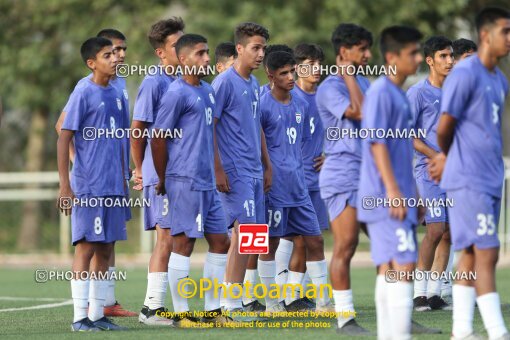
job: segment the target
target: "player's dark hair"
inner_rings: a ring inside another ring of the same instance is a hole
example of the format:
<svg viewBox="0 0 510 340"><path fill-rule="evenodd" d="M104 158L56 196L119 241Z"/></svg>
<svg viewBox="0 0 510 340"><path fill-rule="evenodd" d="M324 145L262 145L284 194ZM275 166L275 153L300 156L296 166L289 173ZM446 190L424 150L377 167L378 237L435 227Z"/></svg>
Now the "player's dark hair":
<svg viewBox="0 0 510 340"><path fill-rule="evenodd" d="M282 44L272 44L274 45L269 45L266 47L264 56L263 61L263 65L266 66L267 64L268 57L271 53L278 52L286 52L292 55L293 55L293 50L288 45Z"/></svg>
<svg viewBox="0 0 510 340"><path fill-rule="evenodd" d="M181 36L178 41L177 41L175 46L176 54L179 55L180 51L185 48L189 47L193 47L198 44L201 43L207 43L207 39L204 37L200 35L196 34L186 34L182 36Z"/></svg>
<svg viewBox="0 0 510 340"><path fill-rule="evenodd" d="M164 46L167 37L185 29L185 25L181 17L172 17L172 18L161 20L152 25L148 35L149 42L154 49Z"/></svg>
<svg viewBox="0 0 510 340"><path fill-rule="evenodd" d="M363 27L350 23L345 24L341 24L337 26L332 35L331 40L335 53L338 54L340 47L345 47L349 48L353 46L361 44L363 41L367 41L370 47L373 42L373 38L371 33Z"/></svg>
<svg viewBox="0 0 510 340"><path fill-rule="evenodd" d="M264 38L268 41L269 39L269 34L268 30L264 27L258 24L250 22L245 22L247 23L242 23L238 25L235 29L234 34L234 40L235 44L240 44L245 46L248 38L255 36L260 36Z"/></svg>
<svg viewBox="0 0 510 340"><path fill-rule="evenodd" d="M425 57L430 57L434 58L435 53L438 51L445 49L449 47L452 47L452 41L449 39L443 36L432 36L424 42L424 53Z"/></svg>
<svg viewBox="0 0 510 340"><path fill-rule="evenodd" d="M90 59L96 59L96 55L106 46L112 46L112 42L108 39L100 37L94 37L86 40L81 46L80 51L82 59L86 63Z"/></svg>
<svg viewBox="0 0 510 340"><path fill-rule="evenodd" d="M290 65L295 65L296 61L293 55L287 52L281 51L277 51L271 53L268 58L267 61L266 67L271 71L275 71L285 66Z"/></svg>
<svg viewBox="0 0 510 340"><path fill-rule="evenodd" d="M422 33L413 27L405 26L391 26L386 28L381 32L380 41L380 50L382 55L384 59L387 52L399 53L406 45L410 43L419 42L423 37Z"/></svg>
<svg viewBox="0 0 510 340"><path fill-rule="evenodd" d="M475 52L477 51L477 47L476 43L470 40L462 38L459 39L454 41L453 41L452 45L455 59L456 59L460 58L463 54L471 51Z"/></svg>
<svg viewBox="0 0 510 340"><path fill-rule="evenodd" d="M100 37L105 38L110 40L115 39L126 41L126 37L119 31L115 29L107 28L109 29L104 29L99 32L98 33L96 37Z"/></svg>
<svg viewBox="0 0 510 340"><path fill-rule="evenodd" d="M505 9L497 7L486 7L479 12L476 16L475 20L475 24L478 34L482 28L489 25L493 25L497 20L502 18L506 19L510 19L510 12Z"/></svg>
<svg viewBox="0 0 510 340"><path fill-rule="evenodd" d="M324 53L322 49L319 45L315 44L303 43L299 43L294 49L294 56L298 65L307 59L312 60L317 60L321 62L324 60Z"/></svg>
<svg viewBox="0 0 510 340"><path fill-rule="evenodd" d="M231 42L223 42L219 44L218 44L215 50L215 59L216 63L225 61L229 58L233 56L236 57L237 55L235 44Z"/></svg>

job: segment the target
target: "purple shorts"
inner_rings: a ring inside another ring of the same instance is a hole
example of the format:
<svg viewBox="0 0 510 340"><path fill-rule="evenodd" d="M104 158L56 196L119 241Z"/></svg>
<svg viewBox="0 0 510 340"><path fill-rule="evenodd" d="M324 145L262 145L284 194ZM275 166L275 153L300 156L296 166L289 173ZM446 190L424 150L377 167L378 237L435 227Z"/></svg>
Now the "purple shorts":
<svg viewBox="0 0 510 340"><path fill-rule="evenodd" d="M152 185L148 186L143 186L143 195L144 199L148 201L150 204L143 207L144 211L144 230L155 230L157 222L157 218L161 216L163 211L157 209L163 209L165 206L165 210L168 214L168 204L164 205L162 201L164 196L157 195L155 189L157 185Z"/></svg>
<svg viewBox="0 0 510 340"><path fill-rule="evenodd" d="M216 190L200 191L192 190L192 185L191 181L166 177L165 186L167 194L157 201L160 203L158 209L161 213L160 217L155 219L161 228L171 228L171 236L183 233L190 238L203 238L204 233L217 234L227 234L227 224L219 195Z"/></svg>
<svg viewBox="0 0 510 340"><path fill-rule="evenodd" d="M417 248L415 225L411 222L407 220L401 221L389 217L381 221L374 223L368 223L367 226L370 240L371 254L373 262L378 266L382 264L388 263L393 260L402 265L410 263L415 263L417 259Z"/></svg>
<svg viewBox="0 0 510 340"><path fill-rule="evenodd" d="M342 193L336 194L325 199L324 200L327 207L328 212L330 221L332 221L335 219L343 212L347 205L349 205L356 208L357 204L356 205L357 197L357 191L349 191Z"/></svg>
<svg viewBox="0 0 510 340"><path fill-rule="evenodd" d="M448 224L448 212L446 206L446 195L444 191L440 188L438 184L431 180L427 177L417 177L416 180L417 187L421 198L425 200L441 202L444 204L439 204L436 206L426 206L425 220L426 224L443 222Z"/></svg>
<svg viewBox="0 0 510 340"><path fill-rule="evenodd" d="M76 245L79 241L109 243L127 239L126 224L126 207L120 206L105 207L101 205L95 206L73 206L71 218L72 234L72 244Z"/></svg>
<svg viewBox="0 0 510 340"><path fill-rule="evenodd" d="M500 246L498 235L498 227L501 204L501 199L482 192L475 191L468 189L460 189L447 192L447 197L453 200L453 206L449 208L450 228L453 250L458 251L467 248L473 245L480 249L496 248Z"/></svg>
<svg viewBox="0 0 510 340"><path fill-rule="evenodd" d="M230 225L237 220L240 224L245 223L265 223L264 201L263 180L256 178L244 176L238 176L236 172L234 171L227 173L227 175L230 187L230 192L226 193L219 193L225 213L227 224Z"/></svg>
<svg viewBox="0 0 510 340"><path fill-rule="evenodd" d="M320 229L323 230L329 229L328 211L324 202L321 198L320 195L320 191L316 190L318 191L309 191L310 198L312 202L314 209L316 213L319 224Z"/></svg>
<svg viewBox="0 0 510 340"><path fill-rule="evenodd" d="M321 232L315 211L310 199L308 202L301 206L295 207L273 207L270 202L266 200L266 205L267 209L266 214L267 223L269 227L269 237L279 237L300 235L309 236L316 236L321 235Z"/></svg>

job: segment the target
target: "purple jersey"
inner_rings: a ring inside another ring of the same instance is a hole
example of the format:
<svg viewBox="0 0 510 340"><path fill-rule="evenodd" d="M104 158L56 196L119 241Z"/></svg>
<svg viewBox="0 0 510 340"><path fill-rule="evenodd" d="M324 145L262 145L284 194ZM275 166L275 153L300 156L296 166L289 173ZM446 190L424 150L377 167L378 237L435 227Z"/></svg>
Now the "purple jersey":
<svg viewBox="0 0 510 340"><path fill-rule="evenodd" d="M306 183L309 190L313 190L315 191L319 190L319 172L317 172L313 166L315 164L314 159L322 155L324 143L324 128L318 112L315 98L316 94L311 94L304 91L295 85L293 93L297 95L308 103L309 107L308 116L309 121L311 138L303 141L302 146L303 159Z"/></svg>
<svg viewBox="0 0 510 340"><path fill-rule="evenodd" d="M320 172L319 182L321 189L321 197L325 198L330 197L336 194L350 191L358 189L359 171L361 160L361 141L357 138L346 137L336 140L326 140L324 150L326 155L326 159ZM318 88L316 98L317 108L325 130L332 128L337 128L343 130L358 130L361 122L349 119L344 116L345 112L350 105L350 97L347 87L343 78L336 75L331 75L326 78ZM370 85L368 79L362 76L357 76L356 78L358 85L364 94Z"/></svg>
<svg viewBox="0 0 510 340"><path fill-rule="evenodd" d="M124 112L122 122L121 120L116 128L120 128L125 129L129 128L130 117L129 104L129 98L128 93L126 87L126 82L124 78L116 77L109 82L118 92L119 98L121 98L122 106ZM129 180L131 176L129 169L130 151L129 138L125 138L127 139L123 139L123 155L124 159L123 166L124 171L125 179ZM82 87L88 83L88 80L92 80L93 73L91 73L85 77L81 78L76 85L73 91ZM68 108L69 102L64 106L63 112L68 112Z"/></svg>
<svg viewBox="0 0 510 340"><path fill-rule="evenodd" d="M253 74L249 80L242 78L232 66L215 78L212 84L216 94L216 109L214 117L218 119L216 127L216 136L222 164L225 172L236 171L238 175L262 179L261 146L259 83Z"/></svg>
<svg viewBox="0 0 510 340"><path fill-rule="evenodd" d="M164 94L167 90L169 86L175 79L174 77L163 73L159 73L155 75L149 75L145 77L140 86L135 103L133 118L135 120L147 123L149 130L155 122L161 99ZM150 147L150 141L148 138L145 150L144 159L142 165L142 180L144 186L150 186L158 183L158 177L155 170Z"/></svg>
<svg viewBox="0 0 510 340"><path fill-rule="evenodd" d="M126 87L126 83L125 78L116 77L109 82L117 91L119 95L122 99L124 114L123 120L121 126L118 126L124 129L129 129L130 125L129 96ZM123 138L124 171L125 177L128 181L131 177L129 168L130 156L130 146L129 137L124 139Z"/></svg>
<svg viewBox="0 0 510 340"><path fill-rule="evenodd" d="M98 138L92 139L84 138L84 131L95 129L111 130L116 128L125 119L121 96L118 91L110 84L105 87L97 85L91 79L85 79L82 85L76 87L71 95L67 104L66 116L62 126L63 130L70 130L75 132L73 139L76 153L71 176L71 187L76 195L106 196L125 195L125 179L122 171L124 166L122 150L125 143L122 138Z"/></svg>
<svg viewBox="0 0 510 340"><path fill-rule="evenodd" d="M429 147L438 152L440 151L437 142L437 129L439 121L439 112L441 96L441 89L430 84L427 78L410 87L407 92L407 96L411 106L411 111L413 115L413 125L416 130L421 129L426 130L426 137L423 141ZM416 161L415 166L415 176L420 177L424 175L428 178L426 161L427 157L423 154L415 150Z"/></svg>
<svg viewBox="0 0 510 340"><path fill-rule="evenodd" d="M260 86L260 91L259 89L260 97L261 97L265 94L269 92L270 92L271 88L270 89L270 84L268 83L262 86Z"/></svg>
<svg viewBox="0 0 510 340"><path fill-rule="evenodd" d="M153 129L168 129L172 131L176 129L182 129L182 139L167 139L168 161L165 176L169 177L187 179L192 181L192 190L215 190L214 162L212 126L215 104L214 91L208 83L201 81L199 86L193 86L185 82L181 77L170 84L161 101Z"/></svg>
<svg viewBox="0 0 510 340"><path fill-rule="evenodd" d="M501 119L504 106L504 100L508 92L508 81L498 67L491 73L481 62L477 54L458 63L447 78L443 86L443 93L440 111L448 114L456 119L456 124L453 142L449 150L446 163L440 184L443 189L450 190L465 188L486 193L496 197L501 197L504 174L504 165L502 157L502 146Z"/></svg>
<svg viewBox="0 0 510 340"><path fill-rule="evenodd" d="M358 219L363 222L374 223L390 217L387 207L381 206L365 208L366 201L381 198L386 198L386 189L382 181L380 173L376 166L371 150L371 143L378 143L385 144L388 150L391 164L398 187L404 198L417 198L415 181L413 175L413 139L385 138L379 138L374 134L369 138L362 140L362 158L358 194ZM368 129L399 130L407 130L412 129L412 116L410 106L405 93L385 76L379 78L374 82L366 93L362 110L362 128ZM415 207L408 207L406 219L412 223L417 225L417 212Z"/></svg>
<svg viewBox="0 0 510 340"><path fill-rule="evenodd" d="M305 180L301 146L303 141L310 138L310 130L308 116L308 104L297 96L291 96L291 101L287 104L279 103L269 91L261 99L261 122L265 135L270 160L272 164L273 182L271 189L268 194L270 205L280 207L295 207L303 204L310 200Z"/></svg>

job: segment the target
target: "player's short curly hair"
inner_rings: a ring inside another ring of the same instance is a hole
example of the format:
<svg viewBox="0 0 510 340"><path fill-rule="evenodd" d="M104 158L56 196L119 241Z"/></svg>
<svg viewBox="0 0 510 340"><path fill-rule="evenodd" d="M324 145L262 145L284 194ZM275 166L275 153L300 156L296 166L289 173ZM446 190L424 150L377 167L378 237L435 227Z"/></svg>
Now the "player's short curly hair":
<svg viewBox="0 0 510 340"><path fill-rule="evenodd" d="M148 35L149 42L154 49L164 46L166 39L168 36L184 30L185 25L181 17L173 17L172 18L161 20L155 23L151 28Z"/></svg>
<svg viewBox="0 0 510 340"><path fill-rule="evenodd" d="M332 35L331 40L335 53L338 55L340 47L345 47L349 48L353 46L361 44L363 41L367 41L370 47L373 42L373 38L371 32L361 26L356 25L351 23L345 23L337 26Z"/></svg>
<svg viewBox="0 0 510 340"><path fill-rule="evenodd" d="M258 24L250 22L245 22L247 23L242 23L238 25L235 29L234 34L234 38L235 44L240 44L244 46L248 38L255 36L259 36L263 37L267 40L269 40L269 34L268 30L264 27Z"/></svg>

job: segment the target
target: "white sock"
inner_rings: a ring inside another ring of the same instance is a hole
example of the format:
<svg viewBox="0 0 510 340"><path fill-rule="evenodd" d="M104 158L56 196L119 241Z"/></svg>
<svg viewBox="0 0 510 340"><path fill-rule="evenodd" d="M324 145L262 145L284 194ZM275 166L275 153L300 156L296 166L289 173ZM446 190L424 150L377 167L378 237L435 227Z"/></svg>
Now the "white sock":
<svg viewBox="0 0 510 340"><path fill-rule="evenodd" d="M333 290L333 296L335 304L335 312L337 313L338 327L340 328L344 326L348 321L354 318L354 310L352 290L350 289L348 290Z"/></svg>
<svg viewBox="0 0 510 340"><path fill-rule="evenodd" d="M116 269L115 267L109 267L109 278L106 293L105 306L112 306L116 303L115 290L115 280L110 279L113 276Z"/></svg>
<svg viewBox="0 0 510 340"><path fill-rule="evenodd" d="M89 284L90 284L89 280L79 280L71 279L71 290L73 302L74 310L74 315L73 322L79 321L87 317L87 313L89 293Z"/></svg>
<svg viewBox="0 0 510 340"><path fill-rule="evenodd" d="M216 281L217 284L221 283L225 273L226 264L227 260L227 254L223 254L213 253L208 252L207 254L203 272L203 278L211 280L211 284L214 286ZM213 289L207 290L204 295L205 311L211 311L220 308L219 292L217 292Z"/></svg>
<svg viewBox="0 0 510 340"><path fill-rule="evenodd" d="M427 278L429 277L430 271L421 271L417 269L415 271L414 292L414 298L423 296L427 297L427 291L428 283Z"/></svg>
<svg viewBox="0 0 510 340"><path fill-rule="evenodd" d="M226 295L225 304L225 309L230 310L238 308L243 308L242 305L242 299L241 295L242 285L241 283L225 283L225 288L224 290Z"/></svg>
<svg viewBox="0 0 510 340"><path fill-rule="evenodd" d="M327 283L327 264L325 259L320 261L307 261L306 264L309 274L310 278L312 282L316 287L317 295L316 302L317 307L323 307L327 305L330 301L329 293L330 293L329 289L326 287Z"/></svg>
<svg viewBox="0 0 510 340"><path fill-rule="evenodd" d="M222 285L222 287L220 287L220 292L219 290L220 298L220 305L222 308L226 308L226 297L225 290ZM224 280L222 284L226 286L226 282Z"/></svg>
<svg viewBox="0 0 510 340"><path fill-rule="evenodd" d="M168 266L168 280L170 287L172 299L174 310L174 312L179 313L190 311L189 310L187 298L182 297L178 290L178 284L180 280L189 277L190 262L190 258L176 253L172 252L170 258Z"/></svg>
<svg viewBox="0 0 510 340"><path fill-rule="evenodd" d="M455 338L463 338L473 333L473 320L474 314L476 293L474 287L467 286L456 284L454 284L452 288L453 308L453 318L452 333Z"/></svg>
<svg viewBox="0 0 510 340"><path fill-rule="evenodd" d="M443 282L439 279L435 280L431 279L428 281L427 288L427 295L425 295L429 298L433 296L441 296L441 289ZM416 289L415 292L416 294Z"/></svg>
<svg viewBox="0 0 510 340"><path fill-rule="evenodd" d="M286 305L288 305L302 296L300 296L301 290L299 289L294 289L291 287L299 287L296 285L301 285L304 275L304 273L289 271L287 281L287 286L288 284L285 294L285 301ZM280 298L281 301L283 298L283 294Z"/></svg>
<svg viewBox="0 0 510 340"><path fill-rule="evenodd" d="M312 283L312 282L309 275L308 270L306 270L302 281L302 285L305 290L305 294L306 292Z"/></svg>
<svg viewBox="0 0 510 340"><path fill-rule="evenodd" d="M245 274L244 281L244 287L246 288L247 292L243 296L242 300L245 305L251 303L251 302L256 300L255 296L254 295L254 287L257 283L258 271L257 269L247 269ZM248 287L247 282L251 283Z"/></svg>
<svg viewBox="0 0 510 340"><path fill-rule="evenodd" d="M103 311L105 301L106 289L108 284L106 280L96 280L92 279L90 280L89 297L89 307L88 318L92 321L96 321L100 319L104 316L104 309Z"/></svg>
<svg viewBox="0 0 510 340"><path fill-rule="evenodd" d="M276 272L276 265L275 261L263 261L259 259L258 262L258 268L260 279L262 284L265 285L268 293L265 298L266 308L269 308L275 305L279 302L277 298L276 299L269 297L269 291L273 289L276 282L275 280Z"/></svg>
<svg viewBox="0 0 510 340"><path fill-rule="evenodd" d="M292 254L293 246L293 242L282 238L281 237L280 242L275 254L276 270L276 282L280 287L287 282L289 266L290 259Z"/></svg>
<svg viewBox="0 0 510 340"><path fill-rule="evenodd" d="M391 339L390 319L389 318L390 312L388 304L387 295L387 288L388 284L386 281L385 275L377 275L376 281L375 294L376 313L377 325L377 338L380 340L387 340Z"/></svg>
<svg viewBox="0 0 510 340"><path fill-rule="evenodd" d="M165 302L167 290L168 280L168 272L155 272L147 274L148 280L146 296L144 303L146 306L153 310L160 308L165 306Z"/></svg>
<svg viewBox="0 0 510 340"><path fill-rule="evenodd" d="M413 284L410 282L405 282L400 281L393 283L389 283L386 287L388 306L390 312L389 315L391 334L391 339L411 339L411 321L413 306Z"/></svg>
<svg viewBox="0 0 510 340"><path fill-rule="evenodd" d="M476 301L486 329L490 339L496 339L501 337L508 332L505 326L501 310L499 294L496 292L491 292L477 297Z"/></svg>

